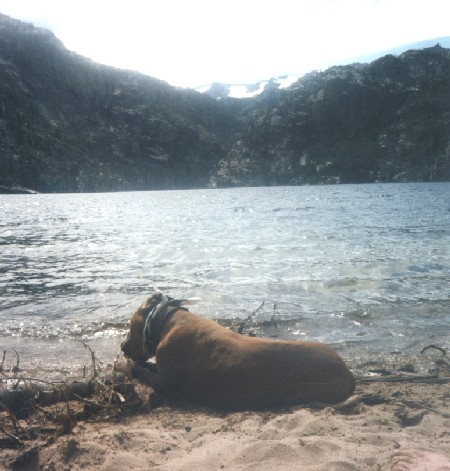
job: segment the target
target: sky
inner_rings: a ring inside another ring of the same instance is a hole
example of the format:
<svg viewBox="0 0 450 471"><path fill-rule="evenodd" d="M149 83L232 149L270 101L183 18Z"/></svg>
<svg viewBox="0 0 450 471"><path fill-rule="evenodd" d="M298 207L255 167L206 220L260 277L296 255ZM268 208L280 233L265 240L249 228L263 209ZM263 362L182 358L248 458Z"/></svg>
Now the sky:
<svg viewBox="0 0 450 471"><path fill-rule="evenodd" d="M335 64L350 62L352 58L427 39L450 35L450 0L0 0L0 13L52 30L67 48L100 63L138 71L165 81L175 86L195 88L213 82L232 84L248 84L280 75L300 75L313 70L320 70Z"/></svg>

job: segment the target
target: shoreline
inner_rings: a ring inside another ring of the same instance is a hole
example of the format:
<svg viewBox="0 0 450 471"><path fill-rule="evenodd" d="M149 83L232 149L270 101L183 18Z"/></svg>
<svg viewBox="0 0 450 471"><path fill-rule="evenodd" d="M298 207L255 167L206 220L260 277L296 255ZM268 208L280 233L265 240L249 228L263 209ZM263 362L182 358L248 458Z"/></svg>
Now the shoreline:
<svg viewBox="0 0 450 471"><path fill-rule="evenodd" d="M102 414L78 420L71 433L63 435L56 433L46 436L44 441L35 440L18 449L3 449L0 453L0 463L5 463L5 469L45 470L50 471L153 469L160 470L240 470L284 470L295 469L337 471L383 471L389 469L390 458L400 444L413 448L422 448L443 454L447 452L450 439L450 415L448 411L450 396L450 377L444 376L441 384L406 381L402 382L358 382L355 395L346 407L333 406L321 407L308 406L258 412L219 412L204 408L185 401L163 401L160 407L149 410L117 415ZM139 394L148 398L150 388L140 386Z"/></svg>

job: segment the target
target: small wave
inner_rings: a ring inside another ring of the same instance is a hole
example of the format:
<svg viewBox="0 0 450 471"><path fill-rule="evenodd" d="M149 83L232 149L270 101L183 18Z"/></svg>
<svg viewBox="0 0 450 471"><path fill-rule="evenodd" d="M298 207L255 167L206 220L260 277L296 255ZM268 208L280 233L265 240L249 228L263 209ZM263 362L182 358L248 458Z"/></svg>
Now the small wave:
<svg viewBox="0 0 450 471"><path fill-rule="evenodd" d="M106 322L86 324L80 325L72 322L61 324L38 324L34 322L29 323L22 321L17 323L12 323L3 327L0 331L0 337L11 337L32 338L40 340L81 339L103 338L123 335L129 328L129 322Z"/></svg>
<svg viewBox="0 0 450 471"><path fill-rule="evenodd" d="M358 279L354 277L349 277L351 278L333 279L325 282L324 285L328 288L340 287L353 286L357 285L359 281Z"/></svg>
<svg viewBox="0 0 450 471"><path fill-rule="evenodd" d="M251 213L255 211L252 208L241 206L237 207L235 207L233 208L233 212L238 213Z"/></svg>

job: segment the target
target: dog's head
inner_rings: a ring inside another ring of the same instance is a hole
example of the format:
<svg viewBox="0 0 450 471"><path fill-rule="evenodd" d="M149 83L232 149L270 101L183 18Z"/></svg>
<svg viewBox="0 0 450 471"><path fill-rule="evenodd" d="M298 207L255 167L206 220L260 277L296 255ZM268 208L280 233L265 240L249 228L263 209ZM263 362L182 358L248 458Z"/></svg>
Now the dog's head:
<svg viewBox="0 0 450 471"><path fill-rule="evenodd" d="M130 326L130 330L125 341L121 344L121 348L125 356L135 361L145 361L154 356L149 352L144 350L143 334L145 325L148 317L155 308L161 302L161 293L157 293L146 299L132 315Z"/></svg>
<svg viewBox="0 0 450 471"><path fill-rule="evenodd" d="M135 361L142 362L147 360L155 355L164 323L168 316L183 305L194 304L199 301L199 298L181 299L174 299L162 293L158 292L146 300L135 312L131 319L130 330L125 341L122 343L121 348L125 356Z"/></svg>

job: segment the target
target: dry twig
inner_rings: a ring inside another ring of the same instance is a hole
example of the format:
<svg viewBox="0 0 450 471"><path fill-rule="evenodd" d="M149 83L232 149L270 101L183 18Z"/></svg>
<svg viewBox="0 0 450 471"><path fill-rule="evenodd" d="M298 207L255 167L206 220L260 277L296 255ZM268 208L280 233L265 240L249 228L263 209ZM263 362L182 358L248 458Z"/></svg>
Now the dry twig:
<svg viewBox="0 0 450 471"><path fill-rule="evenodd" d="M16 365L12 367L12 372L14 373L16 373L20 370L19 366L20 358L18 352L17 352L14 347L13 350L15 352L16 356Z"/></svg>
<svg viewBox="0 0 450 471"><path fill-rule="evenodd" d="M243 331L247 322L265 305L265 301L263 301L260 306L251 313L242 321L241 322L238 327L237 330L237 331L240 335Z"/></svg>
<svg viewBox="0 0 450 471"><path fill-rule="evenodd" d="M400 376L366 377L356 377L357 381L364 383L377 382L402 382L425 383L444 384L450 382L450 377L442 377L433 375L419 376Z"/></svg>
<svg viewBox="0 0 450 471"><path fill-rule="evenodd" d="M85 348L87 350L90 352L92 364L93 366L93 378L96 378L99 372L98 370L97 372L96 360L95 353L90 346L83 341L81 341L81 342Z"/></svg>
<svg viewBox="0 0 450 471"><path fill-rule="evenodd" d="M424 409L434 413L440 415L445 418L450 418L450 414L445 412L440 411L421 402L414 401L409 399L400 399L393 402L404 404L403 405L417 409Z"/></svg>
<svg viewBox="0 0 450 471"><path fill-rule="evenodd" d="M7 350L4 350L1 364L0 365L0 372L3 372L3 367L5 360Z"/></svg>
<svg viewBox="0 0 450 471"><path fill-rule="evenodd" d="M9 432L2 426L0 426L0 431L4 433L14 444L16 446L23 447L24 445L24 443L20 438L13 434Z"/></svg>

